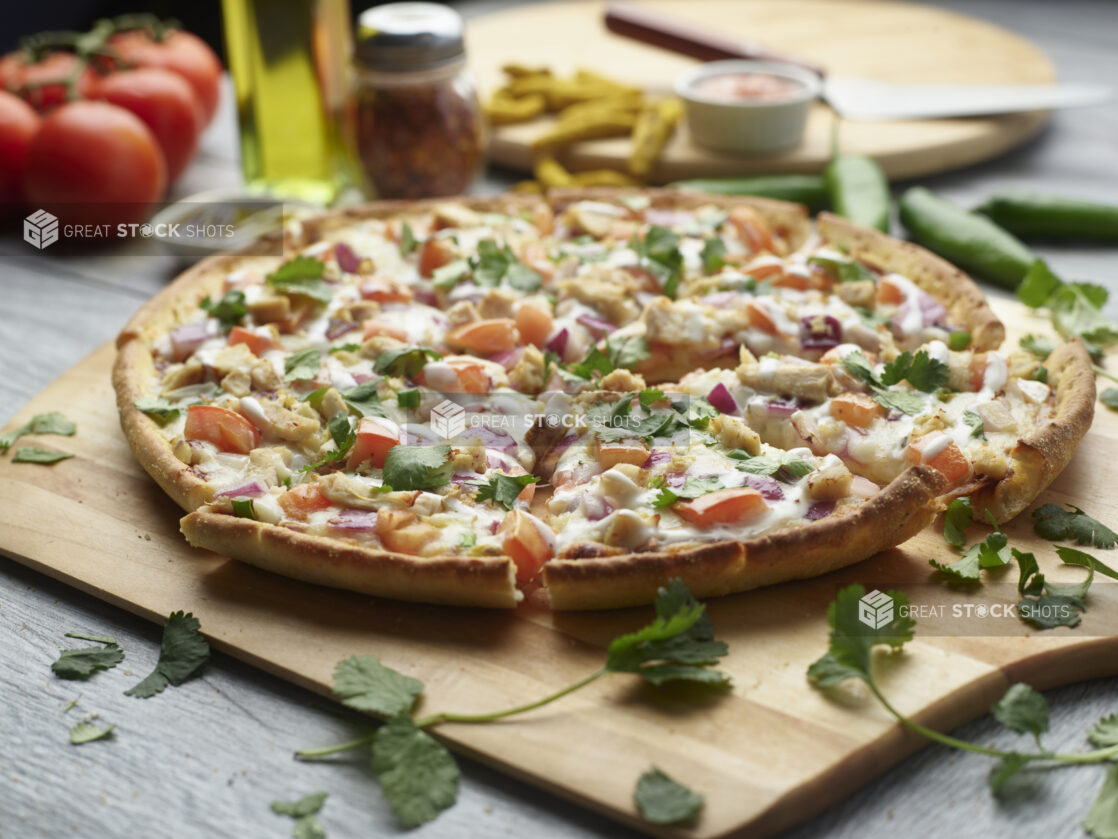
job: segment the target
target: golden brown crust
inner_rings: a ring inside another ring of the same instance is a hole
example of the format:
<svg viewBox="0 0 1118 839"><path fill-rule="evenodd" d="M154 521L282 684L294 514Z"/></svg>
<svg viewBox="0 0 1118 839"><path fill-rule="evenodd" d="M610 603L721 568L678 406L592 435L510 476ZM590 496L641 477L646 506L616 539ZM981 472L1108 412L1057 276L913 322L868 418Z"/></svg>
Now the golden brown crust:
<svg viewBox="0 0 1118 839"><path fill-rule="evenodd" d="M520 597L515 584L515 567L508 557L461 557L423 558L387 552L331 539L302 533L280 526L199 510L184 517L179 524L190 545L212 550L276 573L317 584L401 600L489 608L513 608Z"/></svg>
<svg viewBox="0 0 1118 839"><path fill-rule="evenodd" d="M1047 359L1048 380L1054 391L1055 407L1052 417L1020 440L1010 454L1011 470L1007 477L991 485L983 487L971 496L975 510L989 509L998 522L1008 521L1026 508L1067 466L1093 420L1096 394L1094 373L1089 355L1078 339L1058 347Z"/></svg>
<svg viewBox="0 0 1118 839"><path fill-rule="evenodd" d="M836 215L824 212L817 217L817 229L826 240L841 245L855 258L875 267L900 274L910 279L947 308L952 324L965 328L971 335L971 348L977 350L996 350L1006 338L1004 326L991 309L982 292L971 278L948 262L917 245L899 240L878 231L862 227Z"/></svg>
<svg viewBox="0 0 1118 839"><path fill-rule="evenodd" d="M946 484L938 471L926 466L914 466L895 479L877 496L854 510L743 542L729 541L696 546L682 546L654 552L579 559L555 559L545 565L544 576L552 608L559 610L584 610L622 607L650 602L658 589L673 577L679 577L697 597L718 596L790 580L813 577L852 564L886 548L902 543L930 524L942 505L937 498Z"/></svg>

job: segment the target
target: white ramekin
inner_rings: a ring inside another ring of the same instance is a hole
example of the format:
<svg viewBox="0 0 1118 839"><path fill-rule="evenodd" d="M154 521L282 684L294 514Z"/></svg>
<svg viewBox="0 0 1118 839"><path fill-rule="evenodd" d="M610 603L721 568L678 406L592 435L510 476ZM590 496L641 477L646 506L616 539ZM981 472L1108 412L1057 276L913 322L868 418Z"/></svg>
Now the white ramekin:
<svg viewBox="0 0 1118 839"><path fill-rule="evenodd" d="M821 80L816 74L797 65L779 62L744 60L722 60L703 64L683 74L675 82L675 92L685 103L687 123L692 139L696 144L721 151L748 153L774 152L796 146L801 140L810 106L821 92ZM797 82L803 88L796 96L777 102L727 102L704 98L695 88L697 83L713 75L762 74L777 76Z"/></svg>

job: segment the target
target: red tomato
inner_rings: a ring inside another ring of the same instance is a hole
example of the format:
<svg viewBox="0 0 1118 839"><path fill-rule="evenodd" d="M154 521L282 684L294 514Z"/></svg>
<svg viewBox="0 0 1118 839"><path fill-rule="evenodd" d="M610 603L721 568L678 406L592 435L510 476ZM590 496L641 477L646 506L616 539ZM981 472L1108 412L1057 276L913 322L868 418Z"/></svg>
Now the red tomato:
<svg viewBox="0 0 1118 839"><path fill-rule="evenodd" d="M66 222L79 224L141 222L150 213L150 205L162 197L166 184L166 166L154 136L139 118L125 109L107 103L82 101L63 105L47 116L27 149L23 184L27 201L34 206L52 211Z"/></svg>
<svg viewBox="0 0 1118 839"><path fill-rule="evenodd" d="M167 32L162 42L153 40L146 30L135 30L116 34L109 39L109 44L128 66L156 67L172 71L186 79L193 89L202 109L204 126L211 121L216 110L219 95L222 66L217 56L204 41L191 33L175 30Z"/></svg>
<svg viewBox="0 0 1118 839"><path fill-rule="evenodd" d="M452 243L447 239L428 238L420 247L419 256L419 271L422 276L429 277L439 268L449 264L457 257Z"/></svg>
<svg viewBox="0 0 1118 839"><path fill-rule="evenodd" d="M139 117L151 131L159 144L167 165L167 177L170 182L175 181L195 154L199 136L204 125L204 118L199 101L190 84L182 77L171 71L155 68L141 68L110 74L99 81L93 90L94 97L124 108Z"/></svg>
<svg viewBox="0 0 1118 839"><path fill-rule="evenodd" d="M184 439L210 442L222 451L247 454L259 443L260 433L250 422L238 413L221 407L209 405L192 405L188 410L184 431Z"/></svg>
<svg viewBox="0 0 1118 839"><path fill-rule="evenodd" d="M271 350L282 349L281 345L269 337L265 337L241 326L233 326L227 340L227 345L245 344L253 354L259 357Z"/></svg>
<svg viewBox="0 0 1118 839"><path fill-rule="evenodd" d="M22 200L22 177L27 148L34 134L38 131L41 120L30 105L13 95L0 91L0 204L16 204ZM10 207L0 206L0 215L4 215Z"/></svg>
<svg viewBox="0 0 1118 839"><path fill-rule="evenodd" d="M383 423L374 418L364 417L359 424L356 439L347 462L347 469L354 470L366 460L375 468L383 468L389 450L401 443L399 428Z"/></svg>
<svg viewBox="0 0 1118 839"><path fill-rule="evenodd" d="M499 530L503 537L502 546L503 552L515 562L517 581L523 584L531 581L537 577L547 560L551 558L553 551L552 547L545 538L531 516L520 510L513 510L506 515Z"/></svg>
<svg viewBox="0 0 1118 839"><path fill-rule="evenodd" d="M41 112L50 110L66 102L67 96L66 81L73 72L77 59L73 52L53 52L39 62L26 63L22 52L9 53L0 60L0 85L18 95ZM88 66L79 77L77 89L78 96L87 97L96 84L97 73Z"/></svg>
<svg viewBox="0 0 1118 839"><path fill-rule="evenodd" d="M701 496L693 500L676 502L672 507L678 515L688 522L699 527L709 527L719 524L734 524L758 516L768 509L767 505L759 491L748 487L739 487L714 491Z"/></svg>
<svg viewBox="0 0 1118 839"><path fill-rule="evenodd" d="M323 494L322 488L317 484L301 484L281 494L278 499L278 503L287 515L293 518L304 520L311 513L331 507L333 502Z"/></svg>

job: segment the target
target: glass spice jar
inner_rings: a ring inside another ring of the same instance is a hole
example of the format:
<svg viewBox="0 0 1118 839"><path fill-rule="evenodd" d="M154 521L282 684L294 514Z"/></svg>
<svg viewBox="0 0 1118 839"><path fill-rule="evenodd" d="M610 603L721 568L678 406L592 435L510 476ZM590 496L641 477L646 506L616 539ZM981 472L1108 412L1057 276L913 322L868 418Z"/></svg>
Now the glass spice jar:
<svg viewBox="0 0 1118 839"><path fill-rule="evenodd" d="M377 6L362 13L358 21L356 113L358 153L374 197L387 199L447 196L464 193L479 172L483 162L485 135L483 116L472 79L466 69L462 18L454 10L434 3L408 2Z"/></svg>

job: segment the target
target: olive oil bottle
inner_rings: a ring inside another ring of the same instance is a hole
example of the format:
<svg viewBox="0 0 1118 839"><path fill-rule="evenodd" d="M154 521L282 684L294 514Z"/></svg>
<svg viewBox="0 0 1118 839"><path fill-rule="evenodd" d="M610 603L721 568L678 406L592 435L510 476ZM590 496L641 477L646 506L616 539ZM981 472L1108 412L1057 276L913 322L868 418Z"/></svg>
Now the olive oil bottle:
<svg viewBox="0 0 1118 839"><path fill-rule="evenodd" d="M241 165L247 188L274 195L330 204L353 181L351 79L352 44L348 0L222 0L228 62L234 81L240 130Z"/></svg>

